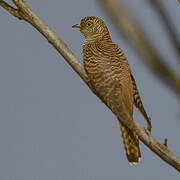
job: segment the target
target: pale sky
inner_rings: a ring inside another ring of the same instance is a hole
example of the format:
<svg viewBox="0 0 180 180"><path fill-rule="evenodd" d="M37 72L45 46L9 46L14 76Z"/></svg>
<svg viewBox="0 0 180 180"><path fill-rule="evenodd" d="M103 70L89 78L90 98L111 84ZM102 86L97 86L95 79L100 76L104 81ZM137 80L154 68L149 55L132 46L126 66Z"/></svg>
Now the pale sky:
<svg viewBox="0 0 180 180"><path fill-rule="evenodd" d="M0 43L0 161L0 179L5 180L116 180L129 180L133 179L144 180L160 179L167 180L179 180L179 173L148 149L144 144L140 143L142 158L140 163L136 167L131 167L126 159L117 121L112 113L88 88L79 77L43 36L30 25L11 16L0 7L0 20L1 24ZM139 89L146 110L152 121L152 135L161 142L167 137L169 149L180 156L180 122L179 101L174 92L157 79L142 62L140 58L113 26L111 20L94 0L67 0L35 1L25 0L28 4L68 45L78 58L82 60L82 49L83 37L77 29L72 29L71 26L79 22L82 17L91 15L100 17L104 20L108 27L113 40L122 48L128 59ZM134 15L139 21L162 54L170 65L177 69L178 61L175 50L170 45L171 41L168 39L162 23L146 0L125 0ZM166 0L165 4L176 23L177 28L180 29L179 17L180 13L180 4L175 0ZM134 119L144 127L147 123L135 108Z"/></svg>

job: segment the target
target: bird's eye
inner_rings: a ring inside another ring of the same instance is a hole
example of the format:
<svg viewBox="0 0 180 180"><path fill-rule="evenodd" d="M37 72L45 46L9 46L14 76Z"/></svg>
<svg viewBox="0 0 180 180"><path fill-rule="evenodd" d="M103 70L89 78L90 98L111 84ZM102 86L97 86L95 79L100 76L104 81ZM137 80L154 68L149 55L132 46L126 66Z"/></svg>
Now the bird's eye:
<svg viewBox="0 0 180 180"><path fill-rule="evenodd" d="M93 22L89 21L87 23L88 28L89 26L90 28L93 24Z"/></svg>

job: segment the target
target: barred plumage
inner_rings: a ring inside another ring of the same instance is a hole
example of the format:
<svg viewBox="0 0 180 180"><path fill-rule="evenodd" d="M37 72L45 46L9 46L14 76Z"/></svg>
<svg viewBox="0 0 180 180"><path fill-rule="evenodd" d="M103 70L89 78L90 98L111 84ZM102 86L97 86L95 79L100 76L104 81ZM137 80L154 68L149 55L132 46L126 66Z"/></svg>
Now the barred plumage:
<svg viewBox="0 0 180 180"><path fill-rule="evenodd" d="M150 132L152 127L151 124L151 120L148 116L144 108L143 104L141 100L141 98L138 91L135 80L132 74L131 75L133 85L134 103L137 109L138 108L139 110L142 114L146 120L148 125L147 129L148 129Z"/></svg>
<svg viewBox="0 0 180 180"><path fill-rule="evenodd" d="M122 100L133 121L133 104L143 107L140 99L137 95L139 95L136 90L136 85L132 78L130 68L126 58L123 53L121 49L114 43L112 41L107 28L103 21L99 18L93 16L82 18L80 25L74 25L73 27L80 28L81 33L85 36L85 41L83 47L83 59L84 67L92 85L95 89L100 98L103 100L117 117L119 124L123 140L124 146L128 161L132 164L138 163L140 156L139 141L137 135L131 131L121 124L120 120L120 100Z"/></svg>

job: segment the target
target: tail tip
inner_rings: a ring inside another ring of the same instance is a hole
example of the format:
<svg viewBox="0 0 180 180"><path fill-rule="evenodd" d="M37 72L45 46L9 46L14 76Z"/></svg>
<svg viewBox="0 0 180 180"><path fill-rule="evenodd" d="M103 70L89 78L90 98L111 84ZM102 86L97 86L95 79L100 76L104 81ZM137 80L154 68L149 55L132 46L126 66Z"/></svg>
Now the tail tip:
<svg viewBox="0 0 180 180"><path fill-rule="evenodd" d="M140 162L141 158L139 157L137 162L129 162L131 166L135 166L136 165Z"/></svg>

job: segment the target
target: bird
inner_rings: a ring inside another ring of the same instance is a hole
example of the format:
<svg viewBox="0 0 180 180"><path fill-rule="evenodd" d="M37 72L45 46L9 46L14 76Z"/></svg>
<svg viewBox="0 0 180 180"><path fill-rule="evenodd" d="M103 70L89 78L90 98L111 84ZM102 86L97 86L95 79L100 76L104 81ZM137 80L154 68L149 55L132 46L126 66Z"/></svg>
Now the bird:
<svg viewBox="0 0 180 180"><path fill-rule="evenodd" d="M119 105L121 100L130 116L133 122L133 104L137 107L143 115L147 121L148 125L147 129L151 132L151 122L149 117L148 117L141 100L136 84L126 57L123 52L116 43L113 42L107 27L102 19L94 16L88 16L81 19L80 24L76 24L71 27L75 28L79 28L81 32L85 38L82 49L83 49L83 65L88 77L90 83L93 88L98 96L110 109L117 117L121 133L125 151L127 159L131 165L135 165L139 162L141 155L139 145L139 141L138 137L135 132L131 131L121 123L120 118L120 112L121 110Z"/></svg>

